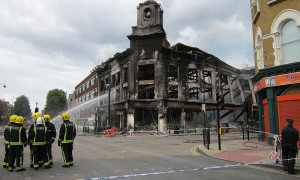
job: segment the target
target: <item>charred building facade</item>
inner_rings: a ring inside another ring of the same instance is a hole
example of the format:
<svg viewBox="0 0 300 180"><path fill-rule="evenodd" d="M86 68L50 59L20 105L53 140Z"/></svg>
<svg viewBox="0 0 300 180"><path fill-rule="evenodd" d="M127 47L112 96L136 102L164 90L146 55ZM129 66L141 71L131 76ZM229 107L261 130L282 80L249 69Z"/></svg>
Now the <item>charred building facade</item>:
<svg viewBox="0 0 300 180"><path fill-rule="evenodd" d="M160 5L154 1L146 1L137 7L137 25L132 28L132 33L127 37L130 41L130 47L121 53L117 53L111 58L99 65L96 70L99 78L99 98L96 116L96 124L97 128L103 128L109 126L113 126L123 129L137 129L141 127L157 128L161 132L167 132L167 125L187 126L195 124L201 125L213 123L216 118L212 115L215 110L222 109L221 122L225 121L226 117L232 117L231 121L236 121L244 113L243 108L243 104L245 100L250 99L251 103L256 103L253 91L253 86L250 77L254 75L254 69L242 70L237 69L225 63L216 57L199 49L194 47L190 47L180 43L171 46L167 39L163 26L163 11ZM203 115L203 111L211 112L209 116L205 119ZM224 101L221 108L219 101Z"/></svg>

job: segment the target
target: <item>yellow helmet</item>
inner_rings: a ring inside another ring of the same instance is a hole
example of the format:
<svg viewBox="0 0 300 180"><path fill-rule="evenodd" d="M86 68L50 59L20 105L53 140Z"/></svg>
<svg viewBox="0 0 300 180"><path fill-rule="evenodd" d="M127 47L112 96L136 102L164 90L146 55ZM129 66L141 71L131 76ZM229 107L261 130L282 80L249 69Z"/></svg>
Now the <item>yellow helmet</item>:
<svg viewBox="0 0 300 180"><path fill-rule="evenodd" d="M37 112L33 114L33 119L36 120L40 117L42 116L40 112Z"/></svg>
<svg viewBox="0 0 300 180"><path fill-rule="evenodd" d="M18 116L16 115L11 115L9 119L10 124L11 123L14 123L16 120Z"/></svg>
<svg viewBox="0 0 300 180"><path fill-rule="evenodd" d="M18 116L15 121L15 123L19 124L23 124L24 122L24 118L22 116Z"/></svg>
<svg viewBox="0 0 300 180"><path fill-rule="evenodd" d="M65 113L61 113L63 114L61 115L63 120L65 121L70 119L70 114L66 112L63 112Z"/></svg>
<svg viewBox="0 0 300 180"><path fill-rule="evenodd" d="M44 121L46 122L50 122L51 116L47 114L45 115L44 116Z"/></svg>

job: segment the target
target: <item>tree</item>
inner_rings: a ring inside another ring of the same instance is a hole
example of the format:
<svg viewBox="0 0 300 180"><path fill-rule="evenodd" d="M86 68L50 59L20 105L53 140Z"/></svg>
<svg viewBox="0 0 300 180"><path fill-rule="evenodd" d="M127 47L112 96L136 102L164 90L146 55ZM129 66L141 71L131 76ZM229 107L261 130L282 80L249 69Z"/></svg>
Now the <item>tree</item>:
<svg viewBox="0 0 300 180"><path fill-rule="evenodd" d="M46 99L46 103L44 111L46 115L47 113L53 117L57 116L60 113L64 110L67 103L66 94L63 90L55 89L48 91L48 93Z"/></svg>
<svg viewBox="0 0 300 180"><path fill-rule="evenodd" d="M32 114L30 107L29 101L27 97L24 95L17 97L16 101L14 102L13 111L15 115L16 113L16 115L25 117L26 119L30 119Z"/></svg>
<svg viewBox="0 0 300 180"><path fill-rule="evenodd" d="M0 98L0 123L2 124L6 124L8 121L9 116L11 113L11 105L8 104L10 103L3 101L5 100L1 100Z"/></svg>

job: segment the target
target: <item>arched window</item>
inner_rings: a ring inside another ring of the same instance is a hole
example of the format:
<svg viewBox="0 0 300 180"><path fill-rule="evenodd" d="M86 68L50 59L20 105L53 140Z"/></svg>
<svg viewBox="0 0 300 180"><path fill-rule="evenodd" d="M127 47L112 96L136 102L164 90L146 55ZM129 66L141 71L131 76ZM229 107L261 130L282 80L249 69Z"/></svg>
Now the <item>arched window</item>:
<svg viewBox="0 0 300 180"><path fill-rule="evenodd" d="M296 62L300 61L300 32L296 25L296 22L293 20L291 20L284 24L281 31L281 37L282 57L282 63L284 64L289 63Z"/></svg>
<svg viewBox="0 0 300 180"><path fill-rule="evenodd" d="M262 38L261 39L262 35L260 28L258 28L257 31L256 39L255 44L256 56L257 64L257 68L260 69L264 68L264 57L263 53Z"/></svg>
<svg viewBox="0 0 300 180"><path fill-rule="evenodd" d="M274 63L275 66L288 63L295 62L300 60L299 52L297 52L299 49L299 38L300 18L300 12L296 10L292 9L286 9L277 15L277 16L274 20L271 27L271 34L273 35L274 41L273 45L275 58ZM298 49L297 51L293 50L294 48ZM296 34L295 38L293 36Z"/></svg>

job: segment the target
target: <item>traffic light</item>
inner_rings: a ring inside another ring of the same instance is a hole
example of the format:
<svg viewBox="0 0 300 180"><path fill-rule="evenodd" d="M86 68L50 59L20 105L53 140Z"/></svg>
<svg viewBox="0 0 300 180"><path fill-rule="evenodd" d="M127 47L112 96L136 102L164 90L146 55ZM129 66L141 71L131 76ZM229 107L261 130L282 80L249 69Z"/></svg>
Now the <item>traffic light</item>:
<svg viewBox="0 0 300 180"><path fill-rule="evenodd" d="M36 107L35 109L35 113L38 112L39 112L39 108Z"/></svg>
<svg viewBox="0 0 300 180"><path fill-rule="evenodd" d="M217 94L217 101L218 109L221 110L225 108L224 95L221 95Z"/></svg>

